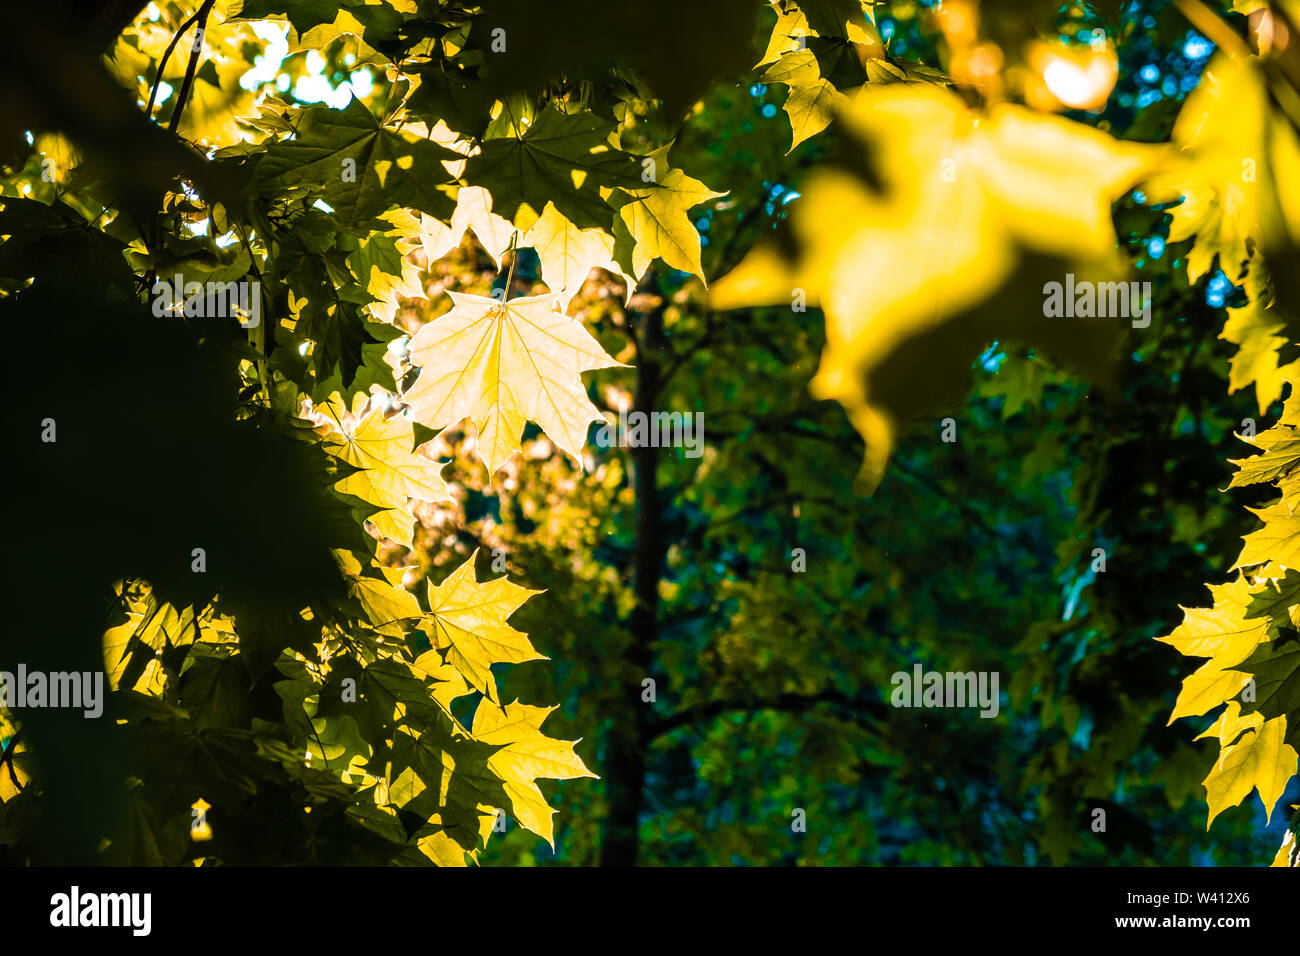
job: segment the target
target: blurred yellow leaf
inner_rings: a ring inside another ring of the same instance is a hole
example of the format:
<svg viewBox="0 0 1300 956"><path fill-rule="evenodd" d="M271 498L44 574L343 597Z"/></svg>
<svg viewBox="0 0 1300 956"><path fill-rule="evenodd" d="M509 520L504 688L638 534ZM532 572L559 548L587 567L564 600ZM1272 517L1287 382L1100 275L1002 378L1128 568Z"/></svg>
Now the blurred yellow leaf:
<svg viewBox="0 0 1300 956"><path fill-rule="evenodd" d="M842 130L862 145L850 159L858 168L817 171L792 209L789 241L760 246L714 288L711 303L721 309L758 305L820 304L826 315L828 344L812 386L813 394L842 402L867 443L866 481L877 485L901 424L960 397L973 360L991 339L1012 340L1047 350L1095 377L1103 377L1124 322L1121 318L1046 318L1043 283L1063 280L1068 269L1086 281L1117 279L1121 273L1109 209L1153 161L1154 148L1117 142L1102 131L1007 104L976 114L954 93L931 86L864 87L842 119Z"/></svg>
<svg viewBox="0 0 1300 956"><path fill-rule="evenodd" d="M1108 44L1099 49L1089 46L1069 46L1063 43L1038 40L1030 45L1026 56L1032 72L1026 91L1026 101L1040 108L1057 110L1062 109L1097 110L1105 105L1118 78L1118 58L1113 47Z"/></svg>

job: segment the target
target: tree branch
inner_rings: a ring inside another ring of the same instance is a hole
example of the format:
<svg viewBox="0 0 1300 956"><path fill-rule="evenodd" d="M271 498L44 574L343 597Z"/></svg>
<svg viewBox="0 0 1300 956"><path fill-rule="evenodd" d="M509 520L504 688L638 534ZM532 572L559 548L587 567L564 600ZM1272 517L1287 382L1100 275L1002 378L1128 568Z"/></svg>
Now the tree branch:
<svg viewBox="0 0 1300 956"><path fill-rule="evenodd" d="M175 47L185 33L197 20L202 12L200 8L178 28L160 59L156 75L145 110L146 115L152 118L157 93L163 80L164 71Z"/></svg>
<svg viewBox="0 0 1300 956"><path fill-rule="evenodd" d="M884 718L887 712L884 702L869 698L849 696L837 691L824 691L816 694L783 693L774 698L742 700L713 700L687 708L651 724L649 730L650 739L655 739L684 726L706 722L727 713L749 713L765 710L793 713L803 713L822 704L833 705L852 715L855 722L874 729L873 722Z"/></svg>
<svg viewBox="0 0 1300 956"><path fill-rule="evenodd" d="M173 134L177 132L181 118L189 97L198 63L202 53L203 42L207 19L215 0L204 0L204 4L195 15L198 19L198 27L184 79L178 95L178 100L169 122L168 130Z"/></svg>

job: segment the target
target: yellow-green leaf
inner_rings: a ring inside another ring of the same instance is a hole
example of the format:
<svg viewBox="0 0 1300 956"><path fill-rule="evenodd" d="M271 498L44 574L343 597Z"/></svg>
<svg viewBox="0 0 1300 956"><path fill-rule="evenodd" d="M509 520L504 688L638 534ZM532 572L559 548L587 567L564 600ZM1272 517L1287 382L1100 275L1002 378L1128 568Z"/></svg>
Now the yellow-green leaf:
<svg viewBox="0 0 1300 956"><path fill-rule="evenodd" d="M623 273L613 258L614 240L607 232L596 228L580 229L560 213L553 203L548 203L541 217L530 228L521 240L519 245L534 248L540 258L542 278L552 292L557 294L560 311L567 311L569 302L581 287L593 268L601 268L624 279L628 296L635 285L635 280Z"/></svg>
<svg viewBox="0 0 1300 956"><path fill-rule="evenodd" d="M514 584L504 577L484 582L476 581L473 556L439 585L428 584L430 613L425 623L437 647L445 649L445 661L458 670L468 683L491 700L497 701L497 692L491 666L497 663L513 663L547 659L535 650L527 636L506 623L510 615L531 596L540 592L527 589Z"/></svg>
<svg viewBox="0 0 1300 956"><path fill-rule="evenodd" d="M1258 730L1251 730L1235 744L1223 748L1218 761L1204 782L1209 809L1208 830L1215 817L1227 808L1239 805L1252 789L1257 789L1268 818L1284 790L1287 782L1296 771L1298 755L1296 749L1284 743L1287 717L1280 716L1263 723Z"/></svg>
<svg viewBox="0 0 1300 956"><path fill-rule="evenodd" d="M565 779L596 776L585 765L574 749L576 742L549 738L541 730L541 724L556 707L536 707L515 702L501 706L485 699L478 705L473 722L472 733L476 739L500 748L488 758L488 767L501 778L511 801L514 815L521 825L542 837L553 846L552 816L555 811L550 808L535 781L540 778Z"/></svg>
<svg viewBox="0 0 1300 956"><path fill-rule="evenodd" d="M848 104L848 97L822 76L815 56L810 50L804 50L787 54L766 70L762 76L763 83L783 83L790 89L783 107L789 118L792 130L791 151L803 141L820 132L828 126L837 112Z"/></svg>
<svg viewBox="0 0 1300 956"><path fill-rule="evenodd" d="M840 120L846 133L868 145L862 154L875 179L845 169L816 171L791 211L789 244L761 246L714 287L711 303L721 309L755 305L820 304L826 315L828 344L811 388L816 397L839 399L867 442L866 480L871 487L879 481L901 425L960 397L971 362L991 340L1010 340L1047 350L1096 378L1103 377L1126 317L1048 317L1044 279L1063 281L1068 270L1089 281L1119 279L1110 206L1152 162L1152 148L1118 142L1097 129L1007 104L977 114L956 94L930 85L868 86L858 92Z"/></svg>
<svg viewBox="0 0 1300 956"><path fill-rule="evenodd" d="M336 427L327 446L332 454L360 470L339 480L334 486L342 493L352 495L384 510L372 518L380 529L399 543L409 547L411 525L386 512L390 509L407 513L408 497L429 502L451 498L441 474L446 466L422 455L414 447L413 423L401 413L389 410L391 404L386 398L358 393L353 396L352 411L346 411L341 395L337 392L319 409Z"/></svg>
<svg viewBox="0 0 1300 956"><path fill-rule="evenodd" d="M708 189L704 184L678 169L667 169L667 146L650 155L658 172L658 177L644 188L620 188L611 200L618 208L618 219L615 225L615 239L622 233L632 244L630 262L632 276L641 277L655 258L661 258L669 267L703 278L700 237L687 212L695 205L725 195Z"/></svg>

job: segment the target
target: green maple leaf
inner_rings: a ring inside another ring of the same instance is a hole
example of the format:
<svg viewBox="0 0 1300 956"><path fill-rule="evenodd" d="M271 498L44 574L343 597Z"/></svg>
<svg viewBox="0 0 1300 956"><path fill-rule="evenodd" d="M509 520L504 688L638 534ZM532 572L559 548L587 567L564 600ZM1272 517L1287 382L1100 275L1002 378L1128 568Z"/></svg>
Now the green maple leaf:
<svg viewBox="0 0 1300 956"><path fill-rule="evenodd" d="M381 658L368 665L362 672L360 686L362 694L379 708L384 717L411 726L433 726L444 720L452 720L447 709L447 702L468 692L458 674L444 665L431 666L432 661L426 659L430 653L437 657L436 652L428 652L413 664L404 660Z"/></svg>
<svg viewBox="0 0 1300 956"><path fill-rule="evenodd" d="M248 673L237 655L219 656L208 649L201 653L193 655L180 680L179 701L201 729L238 727L246 720L249 708L248 685Z"/></svg>
<svg viewBox="0 0 1300 956"><path fill-rule="evenodd" d="M566 114L547 106L530 118L518 110L508 116L504 135L491 136L482 142L480 152L469 160L463 177L470 183L486 187L493 195L495 212L506 219L517 220L520 208L527 205L536 219L550 200L577 227L609 226L611 212L600 197L599 186L634 185L641 183L635 157L613 147L609 140L614 127L590 113Z"/></svg>
<svg viewBox="0 0 1300 956"><path fill-rule="evenodd" d="M252 19L264 19L279 14L284 14L300 35L316 26L333 22L340 8L340 0L245 0L236 15L241 18Z"/></svg>
<svg viewBox="0 0 1300 956"><path fill-rule="evenodd" d="M418 732L406 727L393 736L391 800L422 818L437 832L441 832L463 851L471 852L490 835L495 808L504 806L507 800L503 782L487 765L494 748L445 720L426 731ZM430 854L440 865L461 865L453 861Z"/></svg>
<svg viewBox="0 0 1300 956"><path fill-rule="evenodd" d="M1300 640L1296 639L1292 630L1289 641L1283 638L1260 645L1253 654L1239 665L1241 670L1255 680L1255 700L1243 702L1242 713L1261 713L1268 719L1290 716L1285 739L1288 744L1300 748Z"/></svg>
<svg viewBox="0 0 1300 956"><path fill-rule="evenodd" d="M260 191L273 194L297 185L320 186L325 200L345 227L354 231L395 206L407 206L446 220L454 208L452 197L439 187L452 181L442 161L460 158L429 140L383 126L355 97L343 111L316 105L302 112L296 138L273 144L259 161L252 184Z"/></svg>
<svg viewBox="0 0 1300 956"><path fill-rule="evenodd" d="M481 80L450 70L446 70L434 65L416 70L421 82L409 96L405 104L409 113L423 120L432 128L440 118L450 129L465 136L479 138L487 129L494 97Z"/></svg>
<svg viewBox="0 0 1300 956"><path fill-rule="evenodd" d="M367 776L365 766L373 750L363 739L355 719L348 714L335 717L311 717L312 732L307 738L307 766L322 767L338 775L347 782L358 782Z"/></svg>
<svg viewBox="0 0 1300 956"><path fill-rule="evenodd" d="M487 15L475 17L466 46L486 61L480 73L498 96L511 92L542 90L559 77L607 85L611 66L620 80L627 83L632 73L646 82L636 87L663 100L664 115L675 120L720 77L741 75L752 55L751 40L760 5L752 0L661 0L657 4L610 3L599 0L552 0L546 4L530 0L494 0ZM498 28L509 38L509 52L505 56L490 52Z"/></svg>
<svg viewBox="0 0 1300 956"><path fill-rule="evenodd" d="M48 274L55 278L66 271L86 279L88 272L105 285L129 286L131 277L121 242L92 227L83 216L58 199L50 205L27 199L4 197L0 211L0 236L8 236L0 247L0 276L22 279Z"/></svg>
<svg viewBox="0 0 1300 956"><path fill-rule="evenodd" d="M400 280L403 272L403 256L394 238L377 231L359 243L357 249L348 255L347 261L360 286L373 301L377 301L387 289L386 283L392 283L394 278Z"/></svg>
<svg viewBox="0 0 1300 956"><path fill-rule="evenodd" d="M1026 349L1020 348L997 370L992 379L980 385L980 393L987 397L1002 397L1001 419L1005 421L1013 417L1026 407L1041 407L1043 394L1047 386L1060 383L1065 377L1037 357L1030 357Z"/></svg>

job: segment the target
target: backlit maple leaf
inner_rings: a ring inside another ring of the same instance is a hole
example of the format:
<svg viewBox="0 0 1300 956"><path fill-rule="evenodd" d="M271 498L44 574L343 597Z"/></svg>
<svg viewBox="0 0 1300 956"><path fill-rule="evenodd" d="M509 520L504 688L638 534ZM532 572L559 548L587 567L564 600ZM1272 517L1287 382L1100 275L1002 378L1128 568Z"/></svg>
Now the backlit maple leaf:
<svg viewBox="0 0 1300 956"><path fill-rule="evenodd" d="M410 342L409 360L422 371L403 397L414 418L430 428L441 429L470 418L478 431L478 453L492 474L519 448L525 422L534 421L558 447L577 460L590 422L602 420L581 383L581 372L619 366L577 320L555 311L556 293L503 301L478 295L450 292L454 309L420 329Z"/></svg>

